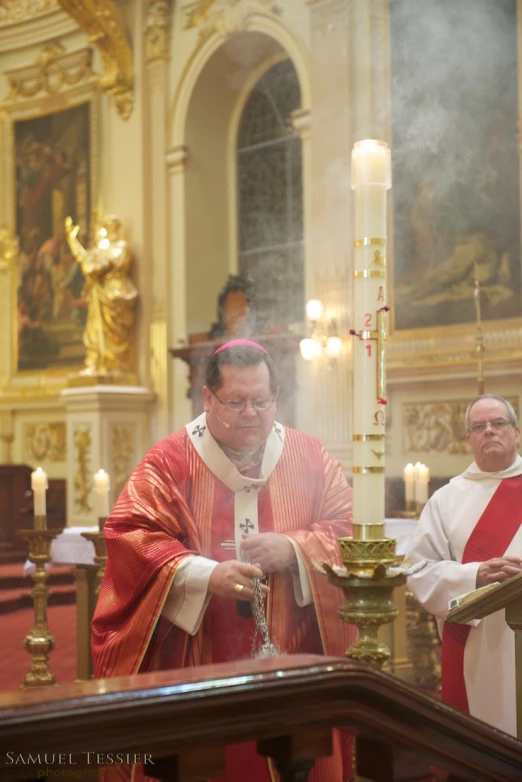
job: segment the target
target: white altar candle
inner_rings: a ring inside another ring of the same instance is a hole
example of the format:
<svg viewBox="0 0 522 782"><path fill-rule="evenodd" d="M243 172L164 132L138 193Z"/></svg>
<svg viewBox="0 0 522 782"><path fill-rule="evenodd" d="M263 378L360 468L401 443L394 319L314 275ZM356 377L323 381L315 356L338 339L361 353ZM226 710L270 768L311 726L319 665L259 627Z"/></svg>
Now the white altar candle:
<svg viewBox="0 0 522 782"><path fill-rule="evenodd" d="M416 469L415 492L415 499L417 504L422 506L425 505L428 499L429 474L429 470L427 466L417 462Z"/></svg>
<svg viewBox="0 0 522 782"><path fill-rule="evenodd" d="M415 469L412 463L408 463L403 470L403 478L405 486L405 499L406 505L415 501Z"/></svg>
<svg viewBox="0 0 522 782"><path fill-rule="evenodd" d="M31 487L33 491L34 509L34 515L36 521L36 517L46 517L46 491L48 487L48 480L47 475L40 466L36 470L31 473ZM35 527L38 522L35 521Z"/></svg>
<svg viewBox="0 0 522 782"><path fill-rule="evenodd" d="M94 483L96 503L95 510L97 518L106 518L109 514L109 500L110 482L109 475L101 468L94 476Z"/></svg>

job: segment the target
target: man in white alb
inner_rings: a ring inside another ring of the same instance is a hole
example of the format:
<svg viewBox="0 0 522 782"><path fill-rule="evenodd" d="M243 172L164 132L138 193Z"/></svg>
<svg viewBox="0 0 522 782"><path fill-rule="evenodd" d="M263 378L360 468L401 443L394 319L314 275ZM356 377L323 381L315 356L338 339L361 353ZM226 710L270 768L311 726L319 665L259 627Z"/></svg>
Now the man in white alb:
<svg viewBox="0 0 522 782"><path fill-rule="evenodd" d="M504 610L465 625L443 622L451 599L492 583L504 581L522 571L522 459L517 453L520 431L513 408L504 398L485 393L471 402L466 412L467 437L475 460L465 471L435 493L424 508L407 555L414 564L426 560L426 566L408 579L409 587L421 604L437 617L442 637L442 696L443 700L508 733L516 735L515 673L514 634L505 621Z"/></svg>

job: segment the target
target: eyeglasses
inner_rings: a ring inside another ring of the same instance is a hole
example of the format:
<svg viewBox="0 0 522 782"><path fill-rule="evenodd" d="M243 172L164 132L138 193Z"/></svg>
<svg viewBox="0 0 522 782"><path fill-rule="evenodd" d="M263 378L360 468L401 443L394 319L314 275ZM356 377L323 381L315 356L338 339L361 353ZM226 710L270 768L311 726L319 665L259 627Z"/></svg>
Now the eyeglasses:
<svg viewBox="0 0 522 782"><path fill-rule="evenodd" d="M506 427L514 425L510 421L503 419L499 418L492 421L482 422L476 422L472 424L469 428L469 432L472 434L479 434L484 432L489 425L495 432L503 431Z"/></svg>
<svg viewBox="0 0 522 782"><path fill-rule="evenodd" d="M254 410L259 411L266 411L274 404L274 397L266 399L261 399L247 400L243 399L229 400L222 400L214 393L215 398L229 411L239 413L244 411L249 403L250 403Z"/></svg>

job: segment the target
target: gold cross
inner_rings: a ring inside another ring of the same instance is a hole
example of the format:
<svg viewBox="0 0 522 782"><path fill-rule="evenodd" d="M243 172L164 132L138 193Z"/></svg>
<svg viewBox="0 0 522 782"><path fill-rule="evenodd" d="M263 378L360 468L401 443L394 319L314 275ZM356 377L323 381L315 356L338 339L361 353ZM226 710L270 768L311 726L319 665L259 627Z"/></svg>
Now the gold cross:
<svg viewBox="0 0 522 782"><path fill-rule="evenodd" d="M390 307L384 306L377 311L377 329L366 329L359 331L351 329L350 334L357 336L362 340L375 340L377 343L377 400L379 404L387 404L385 396L386 390L385 357L385 343L387 336L387 313Z"/></svg>

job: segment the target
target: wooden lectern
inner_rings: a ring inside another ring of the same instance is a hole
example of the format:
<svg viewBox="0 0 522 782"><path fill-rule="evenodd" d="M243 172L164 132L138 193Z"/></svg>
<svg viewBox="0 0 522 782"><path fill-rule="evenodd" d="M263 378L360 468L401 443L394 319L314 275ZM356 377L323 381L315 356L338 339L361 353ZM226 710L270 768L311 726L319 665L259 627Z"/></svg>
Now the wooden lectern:
<svg viewBox="0 0 522 782"><path fill-rule="evenodd" d="M498 585L490 591L472 597L472 592L469 600L449 611L445 621L463 624L475 619L481 619L504 608L506 621L515 634L515 671L516 693L517 729L517 738L522 741L522 572Z"/></svg>

